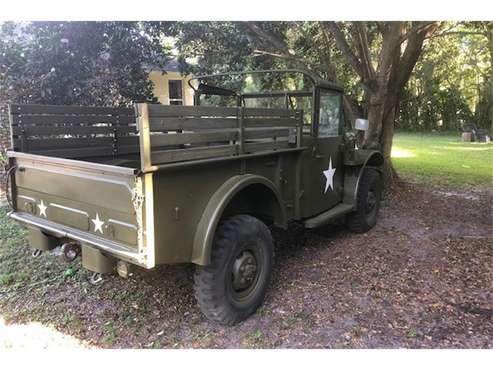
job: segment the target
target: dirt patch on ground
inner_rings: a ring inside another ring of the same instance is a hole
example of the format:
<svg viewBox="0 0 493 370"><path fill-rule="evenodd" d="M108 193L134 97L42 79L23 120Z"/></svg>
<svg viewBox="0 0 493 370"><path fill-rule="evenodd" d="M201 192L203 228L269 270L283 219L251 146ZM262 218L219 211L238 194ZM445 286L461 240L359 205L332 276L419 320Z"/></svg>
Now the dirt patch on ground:
<svg viewBox="0 0 493 370"><path fill-rule="evenodd" d="M93 288L86 281L87 273L77 267L61 281L49 282L24 289L2 288L0 310L9 323L37 322L53 325L60 332L74 336L86 344L107 347L135 347L280 348L397 348L489 348L493 347L493 280L492 193L476 191L473 196L441 190L428 191L423 185L406 185L390 193L384 201L379 224L370 233L355 235L338 225L301 233L294 227L279 240L272 283L264 305L253 317L234 327L223 327L207 322L197 307L192 291L193 266L165 266L149 272L139 270L128 280L110 276L101 287ZM56 264L52 256L41 256L49 263ZM30 253L22 247L16 253L21 255Z"/></svg>

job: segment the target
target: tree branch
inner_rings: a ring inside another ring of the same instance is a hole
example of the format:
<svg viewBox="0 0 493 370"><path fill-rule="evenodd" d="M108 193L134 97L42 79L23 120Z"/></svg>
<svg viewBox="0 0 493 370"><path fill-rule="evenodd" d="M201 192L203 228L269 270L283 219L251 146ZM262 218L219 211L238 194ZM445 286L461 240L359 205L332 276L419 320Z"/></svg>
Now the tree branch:
<svg viewBox="0 0 493 370"><path fill-rule="evenodd" d="M362 65L360 60L356 56L352 50L347 42L345 37L339 27L336 23L331 21L332 22L321 22L321 25L324 27L332 34L339 49L347 61L352 67L364 82L365 80L365 72Z"/></svg>
<svg viewBox="0 0 493 370"><path fill-rule="evenodd" d="M262 29L254 22L247 22L246 24L248 28L257 38L259 41L263 42L267 41L272 47L279 51L283 54L293 55L294 53L289 48L287 44L283 40L279 39L276 35L271 32L266 31Z"/></svg>
<svg viewBox="0 0 493 370"><path fill-rule="evenodd" d="M293 55L288 55L280 53L276 53L264 50L255 49L254 51L253 49L254 54L254 58L256 56L263 56L263 55L286 60L289 61L295 66L299 69L310 74L314 72L309 68L307 64L304 60Z"/></svg>
<svg viewBox="0 0 493 370"><path fill-rule="evenodd" d="M400 95L404 86L408 80L421 53L424 41L427 38L438 29L439 23L435 22L431 23L427 22L427 24L422 27L412 27L416 30L413 34L408 32L408 41L405 50L401 57L396 59L392 65L391 74L389 80L389 88L387 92L387 98L386 105L387 111L385 115L389 113L390 109L396 105L400 98Z"/></svg>
<svg viewBox="0 0 493 370"><path fill-rule="evenodd" d="M432 35L430 38L434 38L446 36L456 35L460 36L473 35L479 35L487 37L487 32L473 31L446 31L444 32Z"/></svg>
<svg viewBox="0 0 493 370"><path fill-rule="evenodd" d="M415 22L417 23L414 27L413 25L409 31L408 31L400 38L399 43L401 44L406 40L408 39L410 35L417 33L434 23L436 23L437 22L432 22L428 21L430 22Z"/></svg>
<svg viewBox="0 0 493 370"><path fill-rule="evenodd" d="M376 73L372 63L369 49L367 36L366 29L366 22L355 22L355 26L358 39L358 43L361 55L364 61L364 64L367 70L368 78L370 80L374 78Z"/></svg>

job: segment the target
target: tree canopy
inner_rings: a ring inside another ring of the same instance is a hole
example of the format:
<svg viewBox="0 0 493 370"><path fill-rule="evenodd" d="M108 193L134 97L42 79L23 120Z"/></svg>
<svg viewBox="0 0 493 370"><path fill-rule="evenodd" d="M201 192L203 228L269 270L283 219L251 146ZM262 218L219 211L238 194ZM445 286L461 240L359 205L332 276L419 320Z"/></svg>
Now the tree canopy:
<svg viewBox="0 0 493 370"><path fill-rule="evenodd" d="M164 66L168 52L162 45L162 33L149 22L35 22L22 24L9 22L0 25L0 101L5 102L56 104L105 105L124 105L136 101L152 99L152 84L148 79L146 66Z"/></svg>

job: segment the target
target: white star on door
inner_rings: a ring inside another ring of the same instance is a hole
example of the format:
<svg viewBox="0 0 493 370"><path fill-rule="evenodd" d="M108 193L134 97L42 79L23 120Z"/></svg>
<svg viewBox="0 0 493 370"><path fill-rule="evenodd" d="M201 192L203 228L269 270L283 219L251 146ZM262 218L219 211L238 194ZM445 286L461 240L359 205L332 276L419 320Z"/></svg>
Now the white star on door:
<svg viewBox="0 0 493 370"><path fill-rule="evenodd" d="M105 222L99 219L99 215L97 212L95 219L91 219L91 220L94 224L94 232L98 232L98 231L102 233L103 235L103 231L102 227L104 223Z"/></svg>
<svg viewBox="0 0 493 370"><path fill-rule="evenodd" d="M333 179L336 169L337 168L332 168L332 163L331 158L330 156L329 162L329 166L327 170L323 171L324 176L325 174L326 180L326 184L324 193L326 193L329 187L332 189L330 190L334 190L333 185Z"/></svg>
<svg viewBox="0 0 493 370"><path fill-rule="evenodd" d="M47 217L46 213L47 207L44 203L42 199L39 205L38 203L39 212L40 216L42 216Z"/></svg>

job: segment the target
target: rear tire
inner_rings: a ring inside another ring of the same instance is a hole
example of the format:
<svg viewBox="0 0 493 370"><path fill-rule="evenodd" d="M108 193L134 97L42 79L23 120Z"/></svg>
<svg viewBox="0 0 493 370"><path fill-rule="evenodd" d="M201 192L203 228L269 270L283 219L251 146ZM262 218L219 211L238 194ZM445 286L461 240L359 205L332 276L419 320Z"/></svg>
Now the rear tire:
<svg viewBox="0 0 493 370"><path fill-rule="evenodd" d="M225 325L233 325L245 319L256 311L263 301L269 283L273 260L273 245L272 238L269 228L262 222L254 217L247 215L235 215L221 222L216 231L211 257L211 264L197 267L195 275L195 294L200 307L205 316L212 321Z"/></svg>
<svg viewBox="0 0 493 370"><path fill-rule="evenodd" d="M377 170L370 168L365 168L360 181L357 196L356 210L347 216L346 223L347 227L352 231L358 233L363 233L368 231L376 225L379 211L383 188L383 184L381 175Z"/></svg>

